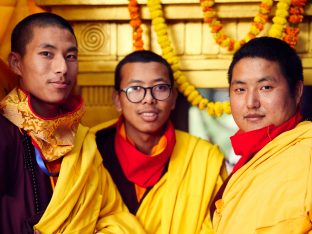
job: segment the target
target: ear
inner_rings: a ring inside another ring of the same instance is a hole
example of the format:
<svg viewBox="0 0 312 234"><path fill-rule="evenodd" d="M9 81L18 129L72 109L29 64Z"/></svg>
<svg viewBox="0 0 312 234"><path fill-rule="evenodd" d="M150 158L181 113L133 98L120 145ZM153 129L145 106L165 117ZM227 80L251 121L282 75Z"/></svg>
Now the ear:
<svg viewBox="0 0 312 234"><path fill-rule="evenodd" d="M122 109L120 99L120 93L118 91L114 90L113 93L112 97L113 101L114 104L116 109L118 112L122 112Z"/></svg>
<svg viewBox="0 0 312 234"><path fill-rule="evenodd" d="M297 106L300 105L303 93L303 89L304 87L303 80L302 82L301 80L297 82L296 89L296 95L295 93L296 97L295 95L296 100L296 104Z"/></svg>
<svg viewBox="0 0 312 234"><path fill-rule="evenodd" d="M171 110L175 110L174 109L176 105L177 95L178 97L178 92L175 86L172 88L172 94L171 92L172 98L172 103Z"/></svg>
<svg viewBox="0 0 312 234"><path fill-rule="evenodd" d="M12 71L19 76L22 76L21 63L22 59L21 55L15 52L10 52L9 57L8 55L8 60L9 66Z"/></svg>

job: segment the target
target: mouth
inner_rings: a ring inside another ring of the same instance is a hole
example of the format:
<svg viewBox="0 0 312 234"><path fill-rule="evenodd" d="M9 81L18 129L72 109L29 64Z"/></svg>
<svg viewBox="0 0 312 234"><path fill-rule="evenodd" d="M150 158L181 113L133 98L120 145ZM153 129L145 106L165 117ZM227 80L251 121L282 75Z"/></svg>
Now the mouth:
<svg viewBox="0 0 312 234"><path fill-rule="evenodd" d="M244 120L245 119L248 121L256 122L263 119L265 116L266 115L256 114L248 114L244 116Z"/></svg>
<svg viewBox="0 0 312 234"><path fill-rule="evenodd" d="M66 81L53 81L49 83L53 85L53 87L54 87L58 89L64 89L68 88L68 87L70 84L70 82Z"/></svg>
<svg viewBox="0 0 312 234"><path fill-rule="evenodd" d="M158 117L158 112L154 111L142 111L144 112L140 112L139 114L142 119L147 122L151 122L155 121Z"/></svg>

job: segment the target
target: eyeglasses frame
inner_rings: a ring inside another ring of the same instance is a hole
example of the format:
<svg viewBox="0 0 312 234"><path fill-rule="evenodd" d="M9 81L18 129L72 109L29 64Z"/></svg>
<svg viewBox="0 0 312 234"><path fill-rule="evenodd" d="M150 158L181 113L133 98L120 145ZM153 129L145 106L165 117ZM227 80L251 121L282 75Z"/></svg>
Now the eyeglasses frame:
<svg viewBox="0 0 312 234"><path fill-rule="evenodd" d="M125 93L127 98L129 102L134 103L140 103L146 96L147 90L150 90L150 93L153 99L160 101L164 101L169 98L172 92L172 85L170 84L155 84L157 85L146 87L138 85L130 86L126 88L122 89L119 89L119 92L123 92ZM159 99L155 98L152 91L154 87L160 86L158 85L163 85L168 86L170 91L168 97L167 97L164 99ZM143 89L144 90L144 94L141 100L136 102L131 101L128 96L128 90L134 87L139 87Z"/></svg>

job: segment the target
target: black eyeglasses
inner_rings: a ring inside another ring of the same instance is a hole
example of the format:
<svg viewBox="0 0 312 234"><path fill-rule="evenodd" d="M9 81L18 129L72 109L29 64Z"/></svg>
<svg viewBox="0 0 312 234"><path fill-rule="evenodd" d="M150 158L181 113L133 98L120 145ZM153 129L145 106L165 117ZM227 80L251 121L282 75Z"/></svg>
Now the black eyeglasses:
<svg viewBox="0 0 312 234"><path fill-rule="evenodd" d="M145 98L148 88L151 92L152 97L157 100L162 101L166 99L170 96L171 92L171 85L167 84L158 84L150 87L135 86L131 86L124 89L120 89L120 92L125 92L126 95L128 100L133 103L138 103L142 101Z"/></svg>

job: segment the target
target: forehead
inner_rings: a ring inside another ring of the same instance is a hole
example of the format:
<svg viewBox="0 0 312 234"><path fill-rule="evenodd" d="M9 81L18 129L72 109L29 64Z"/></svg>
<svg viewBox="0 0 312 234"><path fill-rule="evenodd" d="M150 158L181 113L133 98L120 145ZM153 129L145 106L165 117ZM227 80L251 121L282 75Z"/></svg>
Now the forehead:
<svg viewBox="0 0 312 234"><path fill-rule="evenodd" d="M26 46L26 48L30 45L34 46L38 46L43 43L47 44L51 44L68 45L73 46L73 45L77 46L77 44L76 40L74 36L68 29L59 27L59 26L50 25L46 26L38 26L34 25L31 29L32 36L31 39Z"/></svg>
<svg viewBox="0 0 312 234"><path fill-rule="evenodd" d="M232 79L231 83L235 82L237 80L241 80L245 82L252 81L257 81L258 79L262 79L270 77L273 78L278 79L281 81L286 81L285 77L283 75L278 62L269 60L262 58L257 57L253 58L247 57L238 61L233 68Z"/></svg>
<svg viewBox="0 0 312 234"><path fill-rule="evenodd" d="M143 82L155 81L159 80L168 81L170 80L168 71L167 67L163 64L158 62L129 62L131 63L127 63L122 67L121 72L121 81L124 82L134 82L132 81Z"/></svg>

